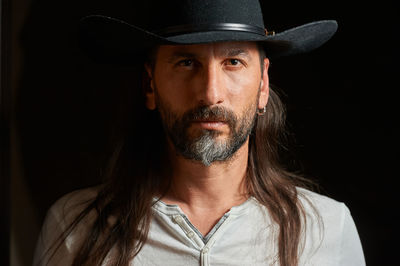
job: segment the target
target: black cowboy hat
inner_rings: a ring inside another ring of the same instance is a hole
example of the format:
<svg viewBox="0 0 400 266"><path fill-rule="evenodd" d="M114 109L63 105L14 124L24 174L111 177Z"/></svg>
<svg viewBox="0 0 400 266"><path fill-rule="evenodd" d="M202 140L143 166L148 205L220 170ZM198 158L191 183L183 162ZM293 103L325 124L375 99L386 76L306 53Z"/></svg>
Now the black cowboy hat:
<svg viewBox="0 0 400 266"><path fill-rule="evenodd" d="M253 41L258 42L264 46L268 57L285 56L307 52L319 47L331 38L337 30L337 23L333 20L326 20L313 22L278 33L266 31L260 5L258 0L169 0L167 1L150 1L149 5L151 12L147 17L149 21L143 26L139 27L118 19L100 15L92 15L84 17L80 23L80 43L82 47L91 58L99 62L107 62L127 64L131 64L138 60L138 56L143 55L145 50L157 45L170 44L174 45L185 44L196 44L229 41Z"/></svg>

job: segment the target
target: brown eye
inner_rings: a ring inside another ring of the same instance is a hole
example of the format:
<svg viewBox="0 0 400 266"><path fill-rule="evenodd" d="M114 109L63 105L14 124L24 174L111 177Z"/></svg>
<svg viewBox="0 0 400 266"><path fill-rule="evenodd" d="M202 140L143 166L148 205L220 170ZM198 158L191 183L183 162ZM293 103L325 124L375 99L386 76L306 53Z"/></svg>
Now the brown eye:
<svg viewBox="0 0 400 266"><path fill-rule="evenodd" d="M193 65L193 60L189 59L184 59L186 60L182 60L178 62L178 65L181 66L188 67Z"/></svg>
<svg viewBox="0 0 400 266"><path fill-rule="evenodd" d="M236 65L240 64L240 61L237 59L231 59L229 60L231 65Z"/></svg>
<svg viewBox="0 0 400 266"><path fill-rule="evenodd" d="M227 65L232 66L238 66L242 65L242 64L241 60L237 59L228 59L226 62Z"/></svg>

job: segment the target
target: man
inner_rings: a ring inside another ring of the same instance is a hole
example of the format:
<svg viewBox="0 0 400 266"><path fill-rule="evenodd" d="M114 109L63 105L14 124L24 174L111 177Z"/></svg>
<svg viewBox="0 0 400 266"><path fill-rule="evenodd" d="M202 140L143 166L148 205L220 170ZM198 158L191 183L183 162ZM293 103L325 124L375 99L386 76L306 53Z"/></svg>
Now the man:
<svg viewBox="0 0 400 266"><path fill-rule="evenodd" d="M136 114L125 139L112 159L106 181L103 185L70 193L55 203L49 211L39 240L34 264L42 265L365 265L363 254L354 223L345 205L300 187L302 179L284 170L279 161L278 154L284 119L282 105L277 95L270 87L268 75L269 58L310 51L320 46L335 33L337 25L334 21L315 22L277 34L266 31L258 1L189 0L183 1L164 1L152 7L149 26L141 28L116 19L102 16L90 16L82 19L81 30L82 44L87 53L95 60L122 64L139 62L142 57L145 74L142 98L135 108Z"/></svg>

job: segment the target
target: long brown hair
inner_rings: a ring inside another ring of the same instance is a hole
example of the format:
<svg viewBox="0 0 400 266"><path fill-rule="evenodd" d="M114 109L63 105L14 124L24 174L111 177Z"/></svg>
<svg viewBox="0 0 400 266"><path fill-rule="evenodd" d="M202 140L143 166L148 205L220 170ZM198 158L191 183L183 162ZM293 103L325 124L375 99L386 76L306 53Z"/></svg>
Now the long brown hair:
<svg viewBox="0 0 400 266"><path fill-rule="evenodd" d="M153 197L167 191L169 182L167 163L164 157L165 137L158 112L145 109L143 92L137 92L132 96L136 103L129 105L133 109L126 113L131 114L124 138L118 144L105 175L105 181L97 195L72 222L51 249L54 255L57 249L80 222L91 213L95 213L96 217L74 260L73 265L100 265L105 259L112 248L113 254L111 261L107 261L107 265L126 266L138 254L146 241L152 217L152 211ZM266 114L258 117L249 140L249 153L246 183L249 194L254 197L269 210L273 220L279 225L278 242L278 256L279 264L283 266L297 266L301 234L304 228L305 216L304 210L299 200L296 187L305 185L306 180L286 170L280 162L280 152L282 148L285 132L285 109L277 93L271 88ZM143 130L137 130L133 125L141 124ZM116 218L110 222L111 217Z"/></svg>

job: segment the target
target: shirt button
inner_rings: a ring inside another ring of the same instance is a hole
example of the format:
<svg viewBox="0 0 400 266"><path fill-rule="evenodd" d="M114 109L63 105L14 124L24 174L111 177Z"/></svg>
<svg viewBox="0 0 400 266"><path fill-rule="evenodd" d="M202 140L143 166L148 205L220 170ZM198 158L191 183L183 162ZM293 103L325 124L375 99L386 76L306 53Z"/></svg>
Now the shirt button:
<svg viewBox="0 0 400 266"><path fill-rule="evenodd" d="M208 247L204 247L202 250L203 255L204 254L208 253L209 250Z"/></svg>
<svg viewBox="0 0 400 266"><path fill-rule="evenodd" d="M183 220L184 219L180 216L174 216L174 221L177 223L181 223Z"/></svg>
<svg viewBox="0 0 400 266"><path fill-rule="evenodd" d="M189 238L193 238L194 237L194 233L191 231L187 233L187 235Z"/></svg>

